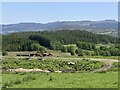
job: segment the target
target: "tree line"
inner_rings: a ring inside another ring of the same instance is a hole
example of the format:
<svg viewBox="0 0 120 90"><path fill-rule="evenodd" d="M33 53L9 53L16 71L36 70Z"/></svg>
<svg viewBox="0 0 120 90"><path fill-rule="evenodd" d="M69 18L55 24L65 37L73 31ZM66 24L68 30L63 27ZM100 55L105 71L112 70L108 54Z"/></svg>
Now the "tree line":
<svg viewBox="0 0 120 90"><path fill-rule="evenodd" d="M87 31L75 30L62 30L58 31L48 31L30 32L24 32L14 33L6 35L2 35L2 47L3 51L32 51L45 50L45 48L51 49L54 50L60 50L64 52L70 52L72 56L76 54L80 56L87 54L85 55L120 55L118 54L120 46L118 43L118 39L119 38L106 35L101 35L93 33ZM105 44L111 43L115 45L115 48L109 47L111 48L104 47L96 48L96 44L100 44L98 43ZM69 46L65 47L65 45L69 45L70 44L74 44L78 47L77 48L73 46ZM81 53L82 51L82 55Z"/></svg>

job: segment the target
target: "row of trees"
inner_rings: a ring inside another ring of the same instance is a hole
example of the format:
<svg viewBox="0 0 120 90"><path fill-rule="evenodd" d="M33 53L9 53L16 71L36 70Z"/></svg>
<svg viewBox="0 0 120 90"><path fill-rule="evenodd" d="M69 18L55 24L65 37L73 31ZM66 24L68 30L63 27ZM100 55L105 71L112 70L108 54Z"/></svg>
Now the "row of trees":
<svg viewBox="0 0 120 90"><path fill-rule="evenodd" d="M76 49L74 46L70 46L68 50L65 51L72 53L70 54L72 55L85 56L85 55L88 56L120 56L120 50L116 49L116 50L111 49L103 51L99 49L94 50L92 51L88 50L84 50L79 48Z"/></svg>
<svg viewBox="0 0 120 90"><path fill-rule="evenodd" d="M54 42L56 41L52 42L51 43L51 49L56 50L61 50L63 52L68 52L72 54L70 55L75 55L75 54L79 56L85 56L83 55L94 56L119 56L120 54L120 47L119 49L120 44L116 44L112 46L109 46L105 45L107 46L103 45L105 46L102 45L96 46L96 44L84 42L77 42L75 47L75 45L66 45L68 46L63 45L59 42Z"/></svg>
<svg viewBox="0 0 120 90"><path fill-rule="evenodd" d="M42 46L38 43L27 43L21 47L21 51L36 51L45 52L46 50L47 49L43 46Z"/></svg>
<svg viewBox="0 0 120 90"><path fill-rule="evenodd" d="M119 56L120 54L120 50L118 47L117 49L115 44L115 47L110 46L109 47L107 46L102 46L102 45L98 47L96 47L96 45L91 43L83 42L78 42L77 41L76 46L70 45L66 46L61 44L60 42L54 42L56 41L52 42L51 43L51 49L56 50L61 50L63 52L67 52L71 53L71 55L85 56L83 55L91 56ZM118 44L117 47L119 46Z"/></svg>

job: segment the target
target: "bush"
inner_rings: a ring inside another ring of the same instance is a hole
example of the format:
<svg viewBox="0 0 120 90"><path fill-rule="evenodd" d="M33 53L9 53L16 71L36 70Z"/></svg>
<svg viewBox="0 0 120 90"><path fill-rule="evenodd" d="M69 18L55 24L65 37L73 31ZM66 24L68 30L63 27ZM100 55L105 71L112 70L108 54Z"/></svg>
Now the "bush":
<svg viewBox="0 0 120 90"><path fill-rule="evenodd" d="M39 52L44 53L46 50L46 48L42 46L39 47Z"/></svg>
<svg viewBox="0 0 120 90"><path fill-rule="evenodd" d="M67 49L67 51L71 53L71 55L75 55L75 47L73 46L68 46Z"/></svg>
<svg viewBox="0 0 120 90"><path fill-rule="evenodd" d="M64 46L62 46L61 51L63 52L67 52L67 48Z"/></svg>
<svg viewBox="0 0 120 90"><path fill-rule="evenodd" d="M71 55L75 55L75 52L73 51L72 50Z"/></svg>
<svg viewBox="0 0 120 90"><path fill-rule="evenodd" d="M38 51L40 46L38 43L33 43L31 46L31 50L34 51Z"/></svg>
<svg viewBox="0 0 120 90"><path fill-rule="evenodd" d="M82 49L78 48L79 49L75 49L77 50L75 51L77 55L78 53L78 56L84 56L85 54Z"/></svg>
<svg viewBox="0 0 120 90"><path fill-rule="evenodd" d="M5 51L3 51L2 54L2 56L5 56L9 54Z"/></svg>
<svg viewBox="0 0 120 90"><path fill-rule="evenodd" d="M52 41L50 45L51 45L51 49L56 50L60 50L62 46L62 44L60 42Z"/></svg>

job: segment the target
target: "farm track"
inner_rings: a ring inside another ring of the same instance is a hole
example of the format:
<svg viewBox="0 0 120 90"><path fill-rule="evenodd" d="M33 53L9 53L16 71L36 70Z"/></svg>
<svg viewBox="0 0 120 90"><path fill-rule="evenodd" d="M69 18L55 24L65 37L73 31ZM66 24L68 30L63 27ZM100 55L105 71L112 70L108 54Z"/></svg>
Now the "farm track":
<svg viewBox="0 0 120 90"><path fill-rule="evenodd" d="M97 61L104 62L106 64L104 66L98 69L91 71L95 73L96 72L106 71L112 68L112 63L117 62L119 62L119 60L109 59L102 59L90 58L86 58L93 61ZM73 58L76 59L80 59L78 58ZM83 59L82 57L81 60Z"/></svg>
<svg viewBox="0 0 120 90"><path fill-rule="evenodd" d="M112 63L110 62L106 64L101 68L97 69L93 71L94 73L97 72L106 71L112 68Z"/></svg>
<svg viewBox="0 0 120 90"><path fill-rule="evenodd" d="M86 58L93 61L97 61L104 62L106 64L104 66L98 69L91 71L95 73L96 72L106 71L112 68L112 63L117 62L119 62L119 60L109 59L102 59L90 58ZM69 59L67 60L71 59L82 60L85 58L63 58L65 59Z"/></svg>
<svg viewBox="0 0 120 90"><path fill-rule="evenodd" d="M15 72L41 72L50 73L52 71L40 69L35 68L37 69L26 69L22 68L18 68L16 69L9 69L6 71ZM63 72L59 70L57 71L53 71L56 73L61 73Z"/></svg>
<svg viewBox="0 0 120 90"><path fill-rule="evenodd" d="M8 71L13 72L48 72L49 73L51 71L39 69L26 69L22 68L18 68L16 69L8 69Z"/></svg>

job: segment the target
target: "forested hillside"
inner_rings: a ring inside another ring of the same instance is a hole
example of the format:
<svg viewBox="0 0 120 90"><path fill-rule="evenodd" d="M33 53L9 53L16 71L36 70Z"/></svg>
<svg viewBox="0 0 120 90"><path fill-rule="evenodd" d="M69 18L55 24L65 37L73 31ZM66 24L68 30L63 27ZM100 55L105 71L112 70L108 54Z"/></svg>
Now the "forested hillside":
<svg viewBox="0 0 120 90"><path fill-rule="evenodd" d="M87 31L73 30L61 30L59 31L49 31L51 32L47 31L31 32L26 32L14 33L6 35L3 35L3 50L12 51L29 51L31 50L30 47L33 43L38 43L42 46L44 46L48 48L51 48L51 42L55 41L58 42L63 45L74 44L75 44L79 41L84 42L96 44L103 43L101 44L113 43L117 43L117 38L115 37L113 37L105 35L100 35L92 33Z"/></svg>

